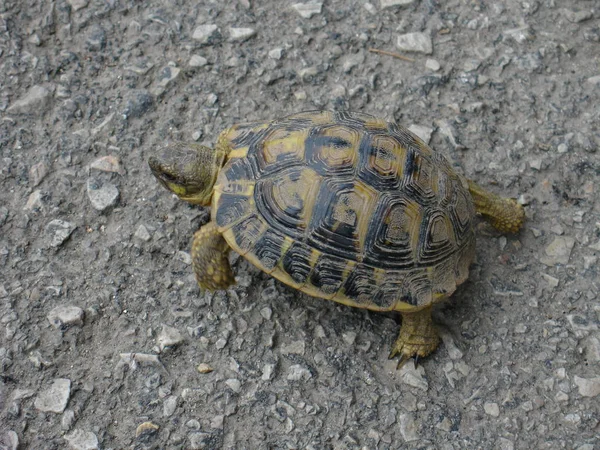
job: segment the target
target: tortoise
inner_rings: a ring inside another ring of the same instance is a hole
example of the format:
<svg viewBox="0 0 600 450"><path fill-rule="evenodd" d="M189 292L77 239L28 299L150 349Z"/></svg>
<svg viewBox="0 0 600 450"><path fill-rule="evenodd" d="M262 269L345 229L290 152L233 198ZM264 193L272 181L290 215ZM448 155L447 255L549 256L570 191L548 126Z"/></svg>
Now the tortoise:
<svg viewBox="0 0 600 450"><path fill-rule="evenodd" d="M433 304L449 297L466 278L475 253L474 221L478 212L501 232L518 232L524 221L524 209L514 200L497 196L455 172L446 159L406 128L367 114L351 112L307 111L270 121L234 125L220 134L214 150L198 144L175 143L165 146L161 154L148 160L152 172L162 185L187 202L211 207L211 221L195 232L191 250L193 268L199 287L209 290L225 289L235 282L228 260L228 251L233 249L258 268L282 282L309 295L375 311L398 311L402 317L400 333L391 350L390 359L400 354L400 362L429 355L439 345L439 337L432 322L431 313Z"/></svg>

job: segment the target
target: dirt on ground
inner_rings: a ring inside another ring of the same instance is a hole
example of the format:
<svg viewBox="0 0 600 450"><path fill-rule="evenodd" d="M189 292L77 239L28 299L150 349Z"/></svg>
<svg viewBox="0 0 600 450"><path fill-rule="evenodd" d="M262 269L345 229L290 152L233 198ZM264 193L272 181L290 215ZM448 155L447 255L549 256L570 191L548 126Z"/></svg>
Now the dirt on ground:
<svg viewBox="0 0 600 450"><path fill-rule="evenodd" d="M600 448L600 154L600 7L595 0L447 0L313 0L302 3L272 0L209 1L59 0L2 0L0 12L0 449L596 449ZM285 286L232 254L237 284L225 292L207 293L197 287L189 261L192 233L209 220L210 210L184 203L160 186L150 172L146 161L168 142L187 141L213 146L220 131L236 123L270 119L314 109L351 110L372 114L411 128L463 173L493 192L517 199L526 208L527 221L521 233L503 236L482 221L477 221L477 256L469 278L433 315L444 341L432 356L396 370L397 361L386 358L401 325L397 315L371 312L309 297Z"/></svg>

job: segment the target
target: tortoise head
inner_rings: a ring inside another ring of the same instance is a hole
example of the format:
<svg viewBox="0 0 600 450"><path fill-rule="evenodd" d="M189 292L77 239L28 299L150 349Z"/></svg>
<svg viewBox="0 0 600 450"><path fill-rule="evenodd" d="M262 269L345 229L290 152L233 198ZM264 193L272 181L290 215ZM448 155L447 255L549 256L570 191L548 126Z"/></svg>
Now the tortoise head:
<svg viewBox="0 0 600 450"><path fill-rule="evenodd" d="M205 146L189 143L173 143L165 146L160 155L148 158L148 163L153 174L163 186L183 200L195 204L206 206L210 204L214 186L218 173L224 162L223 155Z"/></svg>

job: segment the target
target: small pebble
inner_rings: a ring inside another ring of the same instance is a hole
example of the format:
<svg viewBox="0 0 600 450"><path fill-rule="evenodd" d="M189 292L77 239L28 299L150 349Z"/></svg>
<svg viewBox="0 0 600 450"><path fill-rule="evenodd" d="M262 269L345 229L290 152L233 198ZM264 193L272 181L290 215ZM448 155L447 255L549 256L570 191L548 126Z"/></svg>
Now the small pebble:
<svg viewBox="0 0 600 450"><path fill-rule="evenodd" d="M410 442L418 440L419 436L417 432L417 423L415 422L413 414L401 414L398 418L400 432L405 442Z"/></svg>
<svg viewBox="0 0 600 450"><path fill-rule="evenodd" d="M18 450L19 444L19 439L17 433L12 430L10 430L0 433L0 450Z"/></svg>
<svg viewBox="0 0 600 450"><path fill-rule="evenodd" d="M48 168L46 164L42 161L32 166L29 171L29 181L33 187L38 186L48 173Z"/></svg>
<svg viewBox="0 0 600 450"><path fill-rule="evenodd" d="M227 339L223 338L220 338L216 341L215 346L218 350L222 350L227 344Z"/></svg>
<svg viewBox="0 0 600 450"><path fill-rule="evenodd" d="M272 309L269 307L265 307L260 310L261 317L262 316L266 321L271 320L272 314Z"/></svg>
<svg viewBox="0 0 600 450"><path fill-rule="evenodd" d="M89 1L90 0L67 0L67 2L75 12L86 7L88 5Z"/></svg>
<svg viewBox="0 0 600 450"><path fill-rule="evenodd" d="M415 368L414 364L409 361L403 365L399 371L398 375L399 375L403 383L421 390L426 391L428 390L428 383L425 377L425 371L424 366L420 365Z"/></svg>
<svg viewBox="0 0 600 450"><path fill-rule="evenodd" d="M359 52L348 55L343 58L342 65L342 70L346 73L351 73L352 69L359 66L363 64L365 60L365 56L364 52L360 51Z"/></svg>
<svg viewBox="0 0 600 450"><path fill-rule="evenodd" d="M179 68L168 65L159 71L157 78L158 85L163 88L165 88L171 83L178 78L181 71Z"/></svg>
<svg viewBox="0 0 600 450"><path fill-rule="evenodd" d="M154 104L154 98L148 90L144 89L132 89L127 91L125 98L125 107L123 111L123 115L129 118L137 118L141 117L151 109ZM115 172L124 175L124 171L121 169L119 158L109 154L109 159L104 162L109 170L102 168L97 168L100 170Z"/></svg>
<svg viewBox="0 0 600 450"><path fill-rule="evenodd" d="M261 379L265 381L268 381L272 379L275 367L275 365L273 364L266 364L263 366Z"/></svg>
<svg viewBox="0 0 600 450"><path fill-rule="evenodd" d="M73 425L75 418L74 410L68 409L63 413L61 420L61 429L65 431L66 431L70 430Z"/></svg>
<svg viewBox="0 0 600 450"><path fill-rule="evenodd" d="M142 224L140 224L134 234L134 237L142 241L147 242L151 239L151 236L147 228Z"/></svg>
<svg viewBox="0 0 600 450"><path fill-rule="evenodd" d="M568 21L574 23L579 23L591 19L593 15L592 11L573 11L564 9L562 10L564 15Z"/></svg>
<svg viewBox="0 0 600 450"><path fill-rule="evenodd" d="M549 287L556 288L559 284L559 279L545 273L541 273L541 275L547 282L549 286Z"/></svg>
<svg viewBox="0 0 600 450"><path fill-rule="evenodd" d="M6 111L10 114L21 114L42 115L46 110L50 104L51 100L51 91L42 86L36 85L31 88L26 95L13 103Z"/></svg>
<svg viewBox="0 0 600 450"><path fill-rule="evenodd" d="M199 373L204 374L205 374L213 372L214 369L212 367L205 363L201 363L196 368Z"/></svg>
<svg viewBox="0 0 600 450"><path fill-rule="evenodd" d="M71 306L61 305L51 310L47 317L47 318L51 325L58 329L68 325L75 325L79 326L83 325L84 311L80 308L76 306Z"/></svg>
<svg viewBox="0 0 600 450"><path fill-rule="evenodd" d="M218 416L214 416L210 423L210 427L214 429L223 429L224 423L224 415L216 415Z"/></svg>
<svg viewBox="0 0 600 450"><path fill-rule="evenodd" d="M160 333L157 338L157 343L161 352L170 347L174 347L183 342L183 337L181 333L175 328L163 324L162 329Z"/></svg>
<svg viewBox="0 0 600 450"><path fill-rule="evenodd" d="M87 194L93 208L99 211L103 212L116 205L120 195L116 186L111 183L105 182L101 182L100 180L93 178L89 178L87 182Z"/></svg>
<svg viewBox="0 0 600 450"><path fill-rule="evenodd" d="M545 252L546 256L542 256L539 261L548 266L552 266L556 264L567 264L569 261L571 253L575 243L575 239L569 236L556 236L552 242L546 247Z"/></svg>
<svg viewBox="0 0 600 450"><path fill-rule="evenodd" d="M135 434L136 438L141 437L142 437L154 434L159 430L159 426L151 422L148 421L141 424L136 428L136 432Z"/></svg>
<svg viewBox="0 0 600 450"><path fill-rule="evenodd" d="M232 42L243 42L257 34L255 29L249 28L233 28L233 27L228 30L230 35L229 40Z"/></svg>
<svg viewBox="0 0 600 450"><path fill-rule="evenodd" d="M94 161L90 164L90 169L106 172L115 173L122 175L124 175L124 172L120 164L120 161L118 157L113 155L108 155L98 159Z"/></svg>
<svg viewBox="0 0 600 450"><path fill-rule="evenodd" d="M396 6L404 6L412 4L416 0L380 0L380 5L381 9L383 9Z"/></svg>
<svg viewBox="0 0 600 450"><path fill-rule="evenodd" d="M212 434L201 432L196 432L188 434L189 448L191 450L201 450L205 449L210 448L211 444L214 438Z"/></svg>
<svg viewBox="0 0 600 450"><path fill-rule="evenodd" d="M297 340L299 341L294 341L286 345L284 343L281 347L281 354L286 355L293 354L304 355L305 351L305 342L303 341Z"/></svg>
<svg viewBox="0 0 600 450"><path fill-rule="evenodd" d="M206 25L202 25L195 28L192 38L197 41L201 44L205 44L209 42L210 38L213 37L218 28L217 25L211 24Z"/></svg>
<svg viewBox="0 0 600 450"><path fill-rule="evenodd" d="M30 194L26 203L22 210L31 211L39 211L43 209L44 205L43 199L44 197L40 190L35 190Z"/></svg>
<svg viewBox="0 0 600 450"><path fill-rule="evenodd" d="M69 444L70 448L74 450L95 450L99 448L98 446L99 444L97 436L93 433L88 431L84 431L79 429L75 429L72 433L65 435L64 438Z"/></svg>
<svg viewBox="0 0 600 450"><path fill-rule="evenodd" d="M199 55L192 55L192 56L187 64L191 67L202 67L207 65L209 61L205 58Z"/></svg>
<svg viewBox="0 0 600 450"><path fill-rule="evenodd" d="M238 393L241 391L241 382L237 379L229 379L225 381L225 383L233 392Z"/></svg>
<svg viewBox="0 0 600 450"><path fill-rule="evenodd" d="M595 397L600 395L600 377L587 378L583 378L578 376L574 376L573 382L578 388L580 395L586 397Z"/></svg>
<svg viewBox="0 0 600 450"><path fill-rule="evenodd" d="M280 60L282 57L283 53L283 49L280 47L270 50L268 54L269 58L276 60Z"/></svg>
<svg viewBox="0 0 600 450"><path fill-rule="evenodd" d="M76 225L72 223L58 219L54 219L46 227L46 234L51 238L49 243L51 247L58 247L64 243L68 239L72 233L76 229Z"/></svg>
<svg viewBox="0 0 600 450"><path fill-rule="evenodd" d="M364 8L366 9L368 13L372 15L376 15L378 12L376 6L371 3L367 2L363 4Z"/></svg>
<svg viewBox="0 0 600 450"><path fill-rule="evenodd" d="M163 407L163 416L167 417L171 417L174 413L177 407L177 397L175 396L169 396L164 400Z"/></svg>
<svg viewBox="0 0 600 450"><path fill-rule="evenodd" d="M49 388L41 392L34 401L35 408L43 412L47 412L62 413L65 409L70 396L71 381L69 379L57 378Z"/></svg>
<svg viewBox="0 0 600 450"><path fill-rule="evenodd" d="M299 381L301 380L306 381L313 377L309 370L298 364L290 366L288 371L287 380L294 381Z"/></svg>
<svg viewBox="0 0 600 450"><path fill-rule="evenodd" d="M409 33L397 36L396 46L399 50L407 52L414 52L428 54L428 55L433 53L433 46L431 38L428 34L417 32L413 33Z"/></svg>
<svg viewBox="0 0 600 450"><path fill-rule="evenodd" d="M310 1L306 3L297 3L292 5L292 8L295 9L300 16L306 19L309 19L315 15L321 13L323 4L322 2Z"/></svg>
<svg viewBox="0 0 600 450"><path fill-rule="evenodd" d="M437 60L433 59L427 59L425 63L426 70L427 69L435 72L439 70L440 70L441 66L440 64Z"/></svg>
<svg viewBox="0 0 600 450"><path fill-rule="evenodd" d="M429 127L414 124L410 126L407 129L416 135L427 144L429 144L431 137L433 133L433 129Z"/></svg>
<svg viewBox="0 0 600 450"><path fill-rule="evenodd" d="M493 402L488 402L484 403L484 409L485 413L493 417L498 417L500 414L500 412L498 404Z"/></svg>

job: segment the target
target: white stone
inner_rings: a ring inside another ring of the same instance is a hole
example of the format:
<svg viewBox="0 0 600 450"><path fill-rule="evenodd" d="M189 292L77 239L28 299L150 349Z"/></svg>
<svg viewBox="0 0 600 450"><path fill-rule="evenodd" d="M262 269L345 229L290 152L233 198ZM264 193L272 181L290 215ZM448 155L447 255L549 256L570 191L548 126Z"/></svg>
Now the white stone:
<svg viewBox="0 0 600 450"><path fill-rule="evenodd" d="M302 366L297 364L290 366L287 377L287 380L294 381L298 381L303 380L305 381L313 377L309 370Z"/></svg>
<svg viewBox="0 0 600 450"><path fill-rule="evenodd" d="M555 288L559 285L559 279L550 275L545 273L541 273L542 276L547 282L550 287Z"/></svg>
<svg viewBox="0 0 600 450"><path fill-rule="evenodd" d="M381 9L397 6L404 6L412 4L416 0L380 0L380 5Z"/></svg>
<svg viewBox="0 0 600 450"><path fill-rule="evenodd" d="M283 49L280 47L270 50L268 53L269 58L276 60L280 60L282 57L283 53Z"/></svg>
<svg viewBox="0 0 600 450"><path fill-rule="evenodd" d="M428 390L428 383L424 377L425 373L425 370L423 366L419 366L415 368L413 364L409 361L403 365L399 372L400 377L404 383L421 390L426 391Z"/></svg>
<svg viewBox="0 0 600 450"><path fill-rule="evenodd" d="M219 26L212 24L208 24L206 25L200 25L194 30L192 38L202 44L207 43L217 30Z"/></svg>
<svg viewBox="0 0 600 450"><path fill-rule="evenodd" d="M292 6L298 13L303 18L309 19L315 15L321 13L323 4L322 2L311 1L307 3L297 3Z"/></svg>
<svg viewBox="0 0 600 450"><path fill-rule="evenodd" d="M76 306L71 306L61 305L51 310L47 317L47 318L51 325L58 329L66 325L79 325L79 326L83 324L84 312L82 309Z"/></svg>
<svg viewBox="0 0 600 450"><path fill-rule="evenodd" d="M408 126L408 130L415 134L416 135L426 143L429 144L433 132L432 128L415 124Z"/></svg>
<svg viewBox="0 0 600 450"><path fill-rule="evenodd" d="M44 205L43 200L43 193L39 190L35 190L30 194L26 203L23 209L30 211L38 211L42 209Z"/></svg>
<svg viewBox="0 0 600 450"><path fill-rule="evenodd" d="M150 240L151 236L147 228L142 224L140 224L137 229L134 235L134 237L138 239L146 242Z"/></svg>
<svg viewBox="0 0 600 450"><path fill-rule="evenodd" d="M87 6L89 2L88 0L67 0L67 2L75 12Z"/></svg>
<svg viewBox="0 0 600 450"><path fill-rule="evenodd" d="M41 392L34 401L35 408L43 412L47 412L62 413L66 408L70 395L71 381L68 379L58 378L53 380L53 384L46 390Z"/></svg>
<svg viewBox="0 0 600 450"><path fill-rule="evenodd" d="M427 59L425 63L425 67L429 70L436 72L436 71L440 70L441 66L439 62L437 60L433 59Z"/></svg>
<svg viewBox="0 0 600 450"><path fill-rule="evenodd" d="M97 159L90 164L90 169L96 170L104 172L117 173L123 176L125 173L120 163L119 157L112 155L107 155Z"/></svg>
<svg viewBox="0 0 600 450"><path fill-rule="evenodd" d="M563 13L567 20L573 23L577 23L585 21L593 17L593 12L589 10L587 11L573 11L565 9Z"/></svg>
<svg viewBox="0 0 600 450"><path fill-rule="evenodd" d="M268 381L272 379L275 367L275 365L273 364L266 364L263 366L261 379L265 381Z"/></svg>
<svg viewBox="0 0 600 450"><path fill-rule="evenodd" d="M233 392L238 393L241 391L241 384L240 380L236 379L229 379L225 381L225 383Z"/></svg>
<svg viewBox="0 0 600 450"><path fill-rule="evenodd" d="M94 178L89 178L87 182L87 194L93 208L102 212L108 209L116 204L120 195L116 186L111 183L103 183Z"/></svg>
<svg viewBox="0 0 600 450"><path fill-rule="evenodd" d="M167 87L170 83L177 79L182 69L173 66L167 65L160 70L158 74L158 85L163 88Z"/></svg>
<svg viewBox="0 0 600 450"><path fill-rule="evenodd" d="M229 30L230 36L229 40L233 42L240 42L244 41L248 39L256 34L255 30L251 28L235 28L231 27Z"/></svg>
<svg viewBox="0 0 600 450"><path fill-rule="evenodd" d="M568 264L572 250L575 243L575 239L569 236L556 236L552 242L545 249L546 256L541 257L539 261L548 266L552 266L556 264Z"/></svg>
<svg viewBox="0 0 600 450"><path fill-rule="evenodd" d="M19 446L19 439L17 433L12 430L9 430L5 432L0 432L0 450L18 450Z"/></svg>
<svg viewBox="0 0 600 450"><path fill-rule="evenodd" d="M401 414L399 417L399 425L400 431L405 442L409 442L414 441L419 439L417 432L417 426L415 422L414 418L412 414Z"/></svg>
<svg viewBox="0 0 600 450"><path fill-rule="evenodd" d="M485 413L493 417L498 417L500 414L500 412L498 404L493 402L488 402L484 403L484 409Z"/></svg>
<svg viewBox="0 0 600 450"><path fill-rule="evenodd" d="M49 104L51 99L51 92L46 88L37 84L31 88L26 95L13 103L7 110L8 113L41 115Z"/></svg>
<svg viewBox="0 0 600 450"><path fill-rule="evenodd" d="M297 340L299 341L294 341L287 345L282 345L281 352L281 354L286 355L293 354L304 355L305 351L305 342L303 341Z"/></svg>
<svg viewBox="0 0 600 450"><path fill-rule="evenodd" d="M65 435L65 439L69 444L70 448L74 450L94 450L98 449L98 441L97 437L94 433L76 429L72 433Z"/></svg>
<svg viewBox="0 0 600 450"><path fill-rule="evenodd" d="M594 397L600 395L600 377L588 378L583 378L578 376L574 376L574 382L578 389L581 396L588 397Z"/></svg>
<svg viewBox="0 0 600 450"><path fill-rule="evenodd" d="M179 344L184 341L182 334L175 328L163 324L162 329L160 333L157 338L157 343L161 352L168 347L173 347Z"/></svg>
<svg viewBox="0 0 600 450"><path fill-rule="evenodd" d="M207 65L208 61L207 59L199 55L192 55L188 63L189 67L202 67Z"/></svg>
<svg viewBox="0 0 600 450"><path fill-rule="evenodd" d="M64 243L69 237L75 229L77 227L75 225L69 222L58 219L54 219L46 227L46 233L51 236L50 245L53 247L57 247Z"/></svg>
<svg viewBox="0 0 600 450"><path fill-rule="evenodd" d="M414 33L410 33L397 36L397 40L396 45L399 50L407 52L415 52L427 54L433 54L433 47L431 38L428 34L417 32Z"/></svg>
<svg viewBox="0 0 600 450"><path fill-rule="evenodd" d="M174 413L177 407L177 396L169 396L164 400L163 407L163 416L168 417L172 416Z"/></svg>

